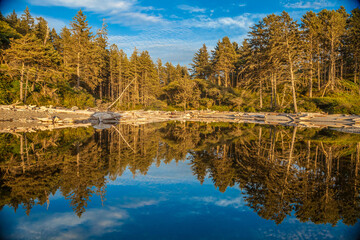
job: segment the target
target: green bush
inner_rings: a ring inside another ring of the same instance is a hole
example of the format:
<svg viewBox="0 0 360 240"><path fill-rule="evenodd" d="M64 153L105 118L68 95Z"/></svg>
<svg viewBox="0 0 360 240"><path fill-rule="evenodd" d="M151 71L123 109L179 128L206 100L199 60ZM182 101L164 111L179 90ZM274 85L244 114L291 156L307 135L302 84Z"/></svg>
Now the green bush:
<svg viewBox="0 0 360 240"><path fill-rule="evenodd" d="M209 109L216 111L229 111L231 110L231 106L221 105L222 106L216 105L213 106Z"/></svg>

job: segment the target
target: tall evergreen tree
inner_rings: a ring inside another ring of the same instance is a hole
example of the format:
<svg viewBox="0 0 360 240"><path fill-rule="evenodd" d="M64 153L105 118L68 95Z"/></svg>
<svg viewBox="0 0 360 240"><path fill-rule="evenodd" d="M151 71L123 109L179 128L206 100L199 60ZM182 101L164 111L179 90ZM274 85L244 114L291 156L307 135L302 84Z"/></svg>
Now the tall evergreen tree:
<svg viewBox="0 0 360 240"><path fill-rule="evenodd" d="M204 79L208 79L208 78L210 74L210 65L209 56L206 45L204 43L202 47L202 48L199 49L197 53L196 52L193 58L193 63L191 64L192 68L193 76L197 78Z"/></svg>
<svg viewBox="0 0 360 240"><path fill-rule="evenodd" d="M330 64L329 69L329 78L328 85L331 85L333 91L336 83L335 81L336 73L336 62L340 44L346 29L346 24L347 14L344 8L342 7L336 11L331 9L331 11L324 9L318 14L322 24L322 35L329 53Z"/></svg>
<svg viewBox="0 0 360 240"><path fill-rule="evenodd" d="M25 35L34 29L34 26L35 22L33 17L31 16L30 11L28 7L27 6L23 13L21 16L19 24L19 28L18 30L21 34Z"/></svg>
<svg viewBox="0 0 360 240"><path fill-rule="evenodd" d="M226 87L230 86L230 73L234 70L235 66L234 66L236 59L236 53L234 48L228 37L223 37L222 41L218 41L217 45L214 50L212 56L212 62L214 74L217 79L217 83L218 85L222 85Z"/></svg>
<svg viewBox="0 0 360 240"><path fill-rule="evenodd" d="M351 11L351 15L348 22L348 36L347 43L349 47L350 54L352 55L352 64L353 78L355 83L357 82L359 78L360 66L360 46L358 42L360 38L360 8L356 8ZM360 93L360 84L359 86L359 95Z"/></svg>
<svg viewBox="0 0 360 240"><path fill-rule="evenodd" d="M305 69L308 74L309 97L311 98L312 97L313 87L313 76L314 68L313 64L315 57L317 41L318 41L319 29L320 28L319 24L319 20L315 13L311 11L309 11L303 16L302 21L301 27L303 31L302 34L303 35L302 42L304 46L305 56L306 61L304 65L305 65ZM317 79L318 82L321 79Z"/></svg>
<svg viewBox="0 0 360 240"><path fill-rule="evenodd" d="M91 83L88 82L89 73L88 64L90 56L91 48L92 32L90 31L91 27L89 27L86 18L81 9L80 9L77 14L73 19L71 23L71 28L74 47L73 49L75 57L74 65L76 66L76 78L77 76L76 85L78 89L80 86L80 82L82 81L90 87L94 89L95 86Z"/></svg>

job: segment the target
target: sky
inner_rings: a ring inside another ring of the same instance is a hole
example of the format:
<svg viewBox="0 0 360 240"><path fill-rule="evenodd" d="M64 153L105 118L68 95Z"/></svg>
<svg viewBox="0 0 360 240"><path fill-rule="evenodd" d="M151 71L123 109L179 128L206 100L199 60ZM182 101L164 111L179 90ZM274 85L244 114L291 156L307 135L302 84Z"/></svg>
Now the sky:
<svg viewBox="0 0 360 240"><path fill-rule="evenodd" d="M195 53L205 43L209 50L213 49L219 39L225 36L229 37L231 41L235 41L240 44L247 35L251 26L267 15L273 13L278 14L286 10L294 20L300 21L302 15L307 11L312 10L316 12L326 9L336 9L343 5L348 12L360 6L359 1L355 0L232 0L158 0L154 1L148 0L0 0L1 11L5 16L14 10L20 16L27 5L30 9L32 16L37 17L42 16L49 22L49 26L60 32L62 27L67 26L79 10L83 10L94 33L100 28L104 19L108 26L108 38L110 44L114 43L130 56L136 46L139 51L147 50L155 62L158 57L164 62L170 61L174 64L190 64Z"/></svg>

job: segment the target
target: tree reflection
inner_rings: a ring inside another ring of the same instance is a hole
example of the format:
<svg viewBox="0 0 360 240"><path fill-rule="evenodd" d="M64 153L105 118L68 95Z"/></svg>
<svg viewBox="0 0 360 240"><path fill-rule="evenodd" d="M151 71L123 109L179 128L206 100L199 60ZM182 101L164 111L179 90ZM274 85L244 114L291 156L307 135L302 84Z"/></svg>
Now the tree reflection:
<svg viewBox="0 0 360 240"><path fill-rule="evenodd" d="M126 169L130 170L135 178L139 174L146 175L151 165L167 164L173 161L182 161L189 160L193 173L201 184L208 176L213 182L215 187L224 193L228 187L238 187L244 192L247 205L263 218L272 220L279 224L292 213L302 222L311 221L315 223L329 223L335 225L341 220L348 225L355 225L360 215L359 173L360 161L360 136L326 130L294 128L275 126L257 126L249 124L199 123L177 123L172 122L144 126L118 125L106 130L96 130L89 128L66 129L55 131L0 135L0 166L1 170L0 207L8 205L16 211L22 204L28 215L35 204L50 206L49 196L59 191L69 202L75 213L80 217L85 211L88 203L92 196L97 195L105 202L107 178L114 180L122 175Z"/></svg>

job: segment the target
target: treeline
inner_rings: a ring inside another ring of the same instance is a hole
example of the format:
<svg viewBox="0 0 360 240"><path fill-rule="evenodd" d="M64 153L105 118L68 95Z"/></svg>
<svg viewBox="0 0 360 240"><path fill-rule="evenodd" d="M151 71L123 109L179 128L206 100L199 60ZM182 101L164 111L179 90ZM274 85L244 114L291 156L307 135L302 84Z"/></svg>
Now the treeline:
<svg viewBox="0 0 360 240"><path fill-rule="evenodd" d="M360 46L358 42L360 38L360 9L356 8L349 15L342 6L339 10L323 10L318 13L310 11L303 16L300 25L290 17L288 13L283 12L279 15L270 14L252 27L247 37L240 46L235 42L231 43L227 36L218 42L210 57L205 45L195 54L193 68L194 75L198 78L207 79L213 83L222 86L235 88L244 91L239 99L233 99L241 105L246 105L243 98L250 93L256 93L258 99L255 103L258 109L266 107L275 110L292 108L295 112L299 111L297 98L301 99L302 110L313 110L304 108L306 104L317 103L325 96L332 96L341 97L336 94L348 94L351 98L356 99L360 93L359 74ZM254 96L247 96L253 100Z"/></svg>
<svg viewBox="0 0 360 240"><path fill-rule="evenodd" d="M151 125L132 126L120 125L104 130L95 130L91 128L66 129L53 131L15 134L0 134L0 191L2 195L0 202L0 209L6 205L12 207L15 211L22 205L28 215L35 205L51 205L49 198L59 190L79 217L86 211L87 203L95 196L99 196L105 202L107 179L114 180L122 176L127 169L134 175L146 175L152 166L187 160L193 173L202 184L206 178L211 179L214 185L219 191L224 192L230 187L238 187L243 191L245 203L263 218L280 223L288 216L293 215L302 222L310 221L319 224L329 223L335 225L340 221L348 225L354 225L360 217L359 185L360 177L360 136L317 129L302 129L277 126L256 126L251 124L201 123L171 123Z"/></svg>
<svg viewBox="0 0 360 240"><path fill-rule="evenodd" d="M278 15L270 14L252 27L247 38L240 44L233 42L227 37L222 38L210 53L205 44L194 56L190 71L186 66L175 66L168 62L164 64L159 58L155 63L147 51L140 52L135 49L130 58L114 44L109 46L107 28L105 21L100 29L93 33L81 9L70 23L69 27L64 27L59 34L54 29L50 30L46 21L41 17L34 19L27 8L19 18L15 12L5 17L1 16L1 68L0 104L23 102L27 104L60 105L70 107L74 105L81 107L108 106L120 96L115 109L202 109L252 111L316 111L360 113L360 106L356 105L360 89L359 70L360 48L358 41L360 37L360 9L356 8L349 13L342 7L337 10L323 10L317 13L310 11L303 16L300 25L285 12Z"/></svg>

